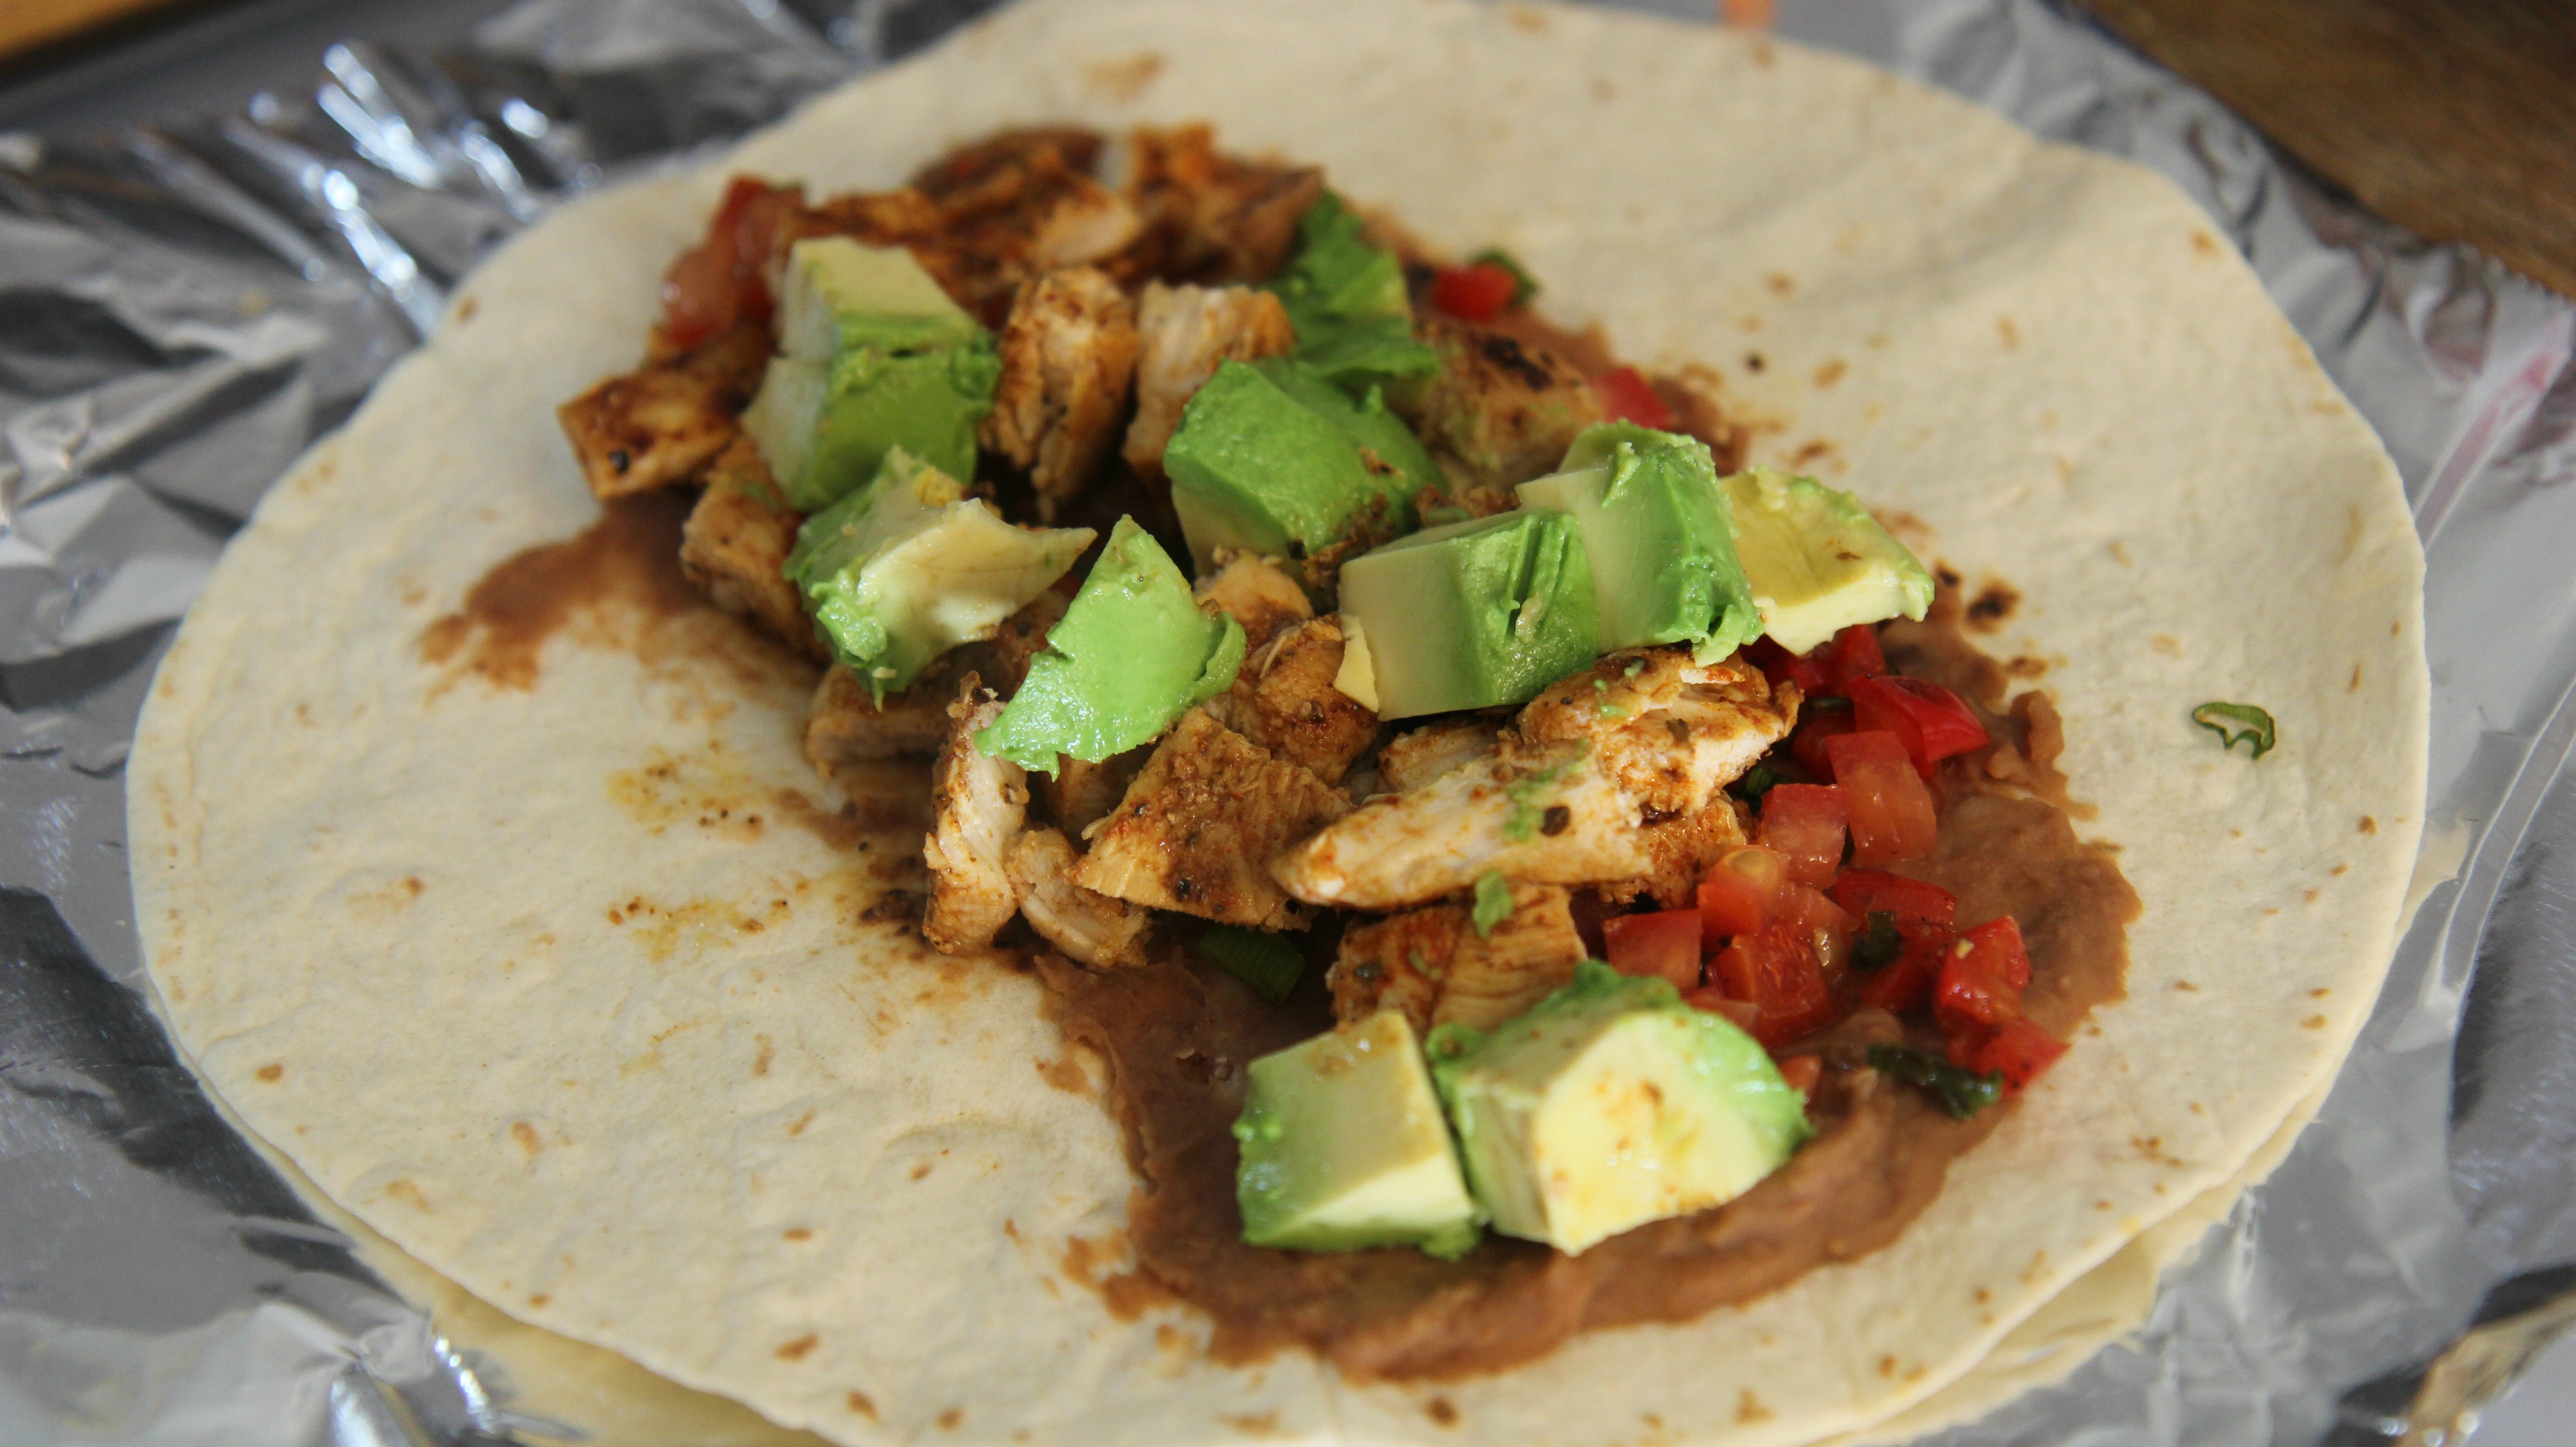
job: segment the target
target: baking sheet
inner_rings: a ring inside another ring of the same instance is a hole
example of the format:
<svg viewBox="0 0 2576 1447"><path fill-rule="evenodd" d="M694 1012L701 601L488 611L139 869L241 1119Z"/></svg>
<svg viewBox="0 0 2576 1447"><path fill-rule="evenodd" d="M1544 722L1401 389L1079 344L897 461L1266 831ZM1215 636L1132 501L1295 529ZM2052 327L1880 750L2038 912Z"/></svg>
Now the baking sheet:
<svg viewBox="0 0 2576 1447"><path fill-rule="evenodd" d="M121 770L142 691L178 617L261 490L432 325L455 278L543 208L636 170L681 163L848 76L922 45L983 4L743 0L527 0L441 56L347 42L319 56L312 88L215 115L75 143L0 135L0 1008L0 1441L289 1444L477 1444L540 1430L509 1411L508 1386L373 1277L223 1123L174 1057L143 1001L123 850ZM2426 545L2435 726L2421 908L2353 1062L2283 1168L2167 1278L2147 1328L2075 1373L1938 1443L2298 1444L2388 1441L2483 1401L2576 1291L2576 789L2560 778L2576 724L2576 309L2462 248L2427 246L2369 217L2285 163L2223 108L2069 13L2029 0L1786 0L1780 33L1852 52L1993 106L2042 134L2140 160L2179 182L2229 234L2399 461ZM1705 3L1635 6L1704 19Z"/></svg>

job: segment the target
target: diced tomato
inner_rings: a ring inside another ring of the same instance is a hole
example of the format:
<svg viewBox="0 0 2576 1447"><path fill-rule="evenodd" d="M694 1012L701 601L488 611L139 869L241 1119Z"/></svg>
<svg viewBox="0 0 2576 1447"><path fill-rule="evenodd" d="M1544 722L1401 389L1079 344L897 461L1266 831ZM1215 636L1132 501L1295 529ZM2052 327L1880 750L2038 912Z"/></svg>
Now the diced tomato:
<svg viewBox="0 0 2576 1447"><path fill-rule="evenodd" d="M2001 1072L2008 1091L2018 1093L2066 1052L2068 1047L2027 1018L2016 1018L1999 1025L1981 1044L1967 1067L1981 1074Z"/></svg>
<svg viewBox="0 0 2576 1447"><path fill-rule="evenodd" d="M1829 983L1839 981L1845 974L1849 941L1859 922L1832 902L1825 894L1807 885L1793 882L1783 890L1780 906L1775 916L1775 926L1791 929L1813 946Z"/></svg>
<svg viewBox="0 0 2576 1447"><path fill-rule="evenodd" d="M1962 933L1943 958L1935 990L1934 1013L1945 1032L1962 1033L1974 1027L1993 1027L2021 1015L2021 999L2032 973L2017 922L2008 916L1973 927Z"/></svg>
<svg viewBox="0 0 2576 1447"><path fill-rule="evenodd" d="M1748 1001L1759 1007L1759 1016L1748 1029L1767 1049L1794 1040L1831 1023L1840 1013L1819 958L1810 940L1788 925L1778 925L1735 938L1709 962L1710 977L1730 1000Z"/></svg>
<svg viewBox="0 0 2576 1447"><path fill-rule="evenodd" d="M1726 997L1721 987L1709 985L1684 994L1685 1003L1697 1009L1722 1016L1750 1034L1759 1022L1761 1012L1758 1006L1748 1001L1733 1000Z"/></svg>
<svg viewBox="0 0 2576 1447"><path fill-rule="evenodd" d="M1857 1001L1863 1006L1899 1013L1921 1010L1932 998L1939 971L1955 938L1946 927L1924 924L1909 925L1899 922L1898 929L1903 942L1896 960L1862 977Z"/></svg>
<svg viewBox="0 0 2576 1447"><path fill-rule="evenodd" d="M1665 978L1684 991L1695 989L1700 984L1703 917L1698 909L1681 909L1651 913L1614 916L1602 922L1607 963L1623 974Z"/></svg>
<svg viewBox="0 0 2576 1447"><path fill-rule="evenodd" d="M1875 628L1870 625L1850 625L1838 631L1830 642L1817 650L1829 685L1828 692L1848 693L1852 684L1860 680L1877 677L1887 672L1883 652Z"/></svg>
<svg viewBox="0 0 2576 1447"><path fill-rule="evenodd" d="M1802 710L1797 727L1790 740L1791 754L1804 769L1820 778L1833 778L1833 767L1826 747L1833 738L1851 733L1855 728L1853 712L1847 707L1823 708L1811 706Z"/></svg>
<svg viewBox="0 0 2576 1447"><path fill-rule="evenodd" d="M1441 268L1435 273L1429 294L1434 308L1469 322L1484 324L1506 310L1519 288L1519 279L1507 268L1493 262L1476 262L1460 267Z"/></svg>
<svg viewBox="0 0 2576 1447"><path fill-rule="evenodd" d="M1831 884L1842 862L1849 805L1839 789L1828 785L1777 784L1763 796L1757 843L1782 855L1790 880L1819 889Z"/></svg>
<svg viewBox="0 0 2576 1447"><path fill-rule="evenodd" d="M705 240L676 258L663 278L664 330L674 345L695 346L746 318L767 318L772 305L767 283L768 262L781 220L803 201L802 187L774 188L753 177L736 176L711 222Z"/></svg>
<svg viewBox="0 0 2576 1447"><path fill-rule="evenodd" d="M1988 730L1962 698L1944 686L1924 680L1893 676L1854 680L1849 689L1857 729L1886 731L1898 736L1921 777L1931 778L1939 761L1984 746L1989 740Z"/></svg>
<svg viewBox="0 0 2576 1447"><path fill-rule="evenodd" d="M1937 820L1932 796L1898 738L1884 731L1857 731L1825 739L1824 746L1835 782L1847 796L1854 862L1867 869L1928 855L1937 839Z"/></svg>
<svg viewBox="0 0 2576 1447"><path fill-rule="evenodd" d="M1804 1095L1811 1097L1821 1078L1823 1063L1819 1056L1811 1054L1789 1056L1775 1063L1784 1082Z"/></svg>
<svg viewBox="0 0 2576 1447"><path fill-rule="evenodd" d="M1742 846L1728 851L1709 870L1698 887L1697 902L1704 921L1704 938L1712 939L1758 931L1771 922L1787 880L1785 863L1777 853L1759 846Z"/></svg>
<svg viewBox="0 0 2576 1447"><path fill-rule="evenodd" d="M1606 420L1625 421L1660 431L1673 431L1677 424L1669 409L1644 376L1631 366L1621 366L1594 378L1592 383Z"/></svg>
<svg viewBox="0 0 2576 1447"><path fill-rule="evenodd" d="M1947 890L1922 881L1875 870L1854 869L1842 872L1827 892L1838 906L1858 918L1879 910L1894 914L1900 931L1910 924L1936 926L1947 933L1955 922L1956 900Z"/></svg>
<svg viewBox="0 0 2576 1447"><path fill-rule="evenodd" d="M1765 674L1767 680L1775 687L1783 682L1794 683L1802 694L1810 698L1826 695L1834 691L1825 668L1814 656L1793 654L1775 641L1764 636L1744 648L1745 658Z"/></svg>

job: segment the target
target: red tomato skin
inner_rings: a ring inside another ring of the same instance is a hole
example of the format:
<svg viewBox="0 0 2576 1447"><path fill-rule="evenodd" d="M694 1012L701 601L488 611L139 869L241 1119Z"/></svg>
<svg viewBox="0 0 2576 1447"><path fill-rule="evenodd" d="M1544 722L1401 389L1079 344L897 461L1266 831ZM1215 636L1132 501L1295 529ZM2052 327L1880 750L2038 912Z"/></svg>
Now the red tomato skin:
<svg viewBox="0 0 2576 1447"><path fill-rule="evenodd" d="M1793 882L1821 889L1831 884L1842 863L1849 805L1839 788L1827 785L1778 784L1764 795L1756 842L1781 854Z"/></svg>
<svg viewBox="0 0 2576 1447"><path fill-rule="evenodd" d="M1760 1008L1750 1002L1727 999L1720 986L1710 985L1684 994L1685 1003L1697 1009L1724 1017L1739 1028L1752 1033L1760 1018Z"/></svg>
<svg viewBox="0 0 2576 1447"><path fill-rule="evenodd" d="M1820 1056L1809 1054L1791 1056L1775 1062L1784 1082L1811 1099L1822 1074L1823 1064Z"/></svg>
<svg viewBox="0 0 2576 1447"><path fill-rule="evenodd" d="M1765 674L1767 680L1775 687L1784 682L1794 683L1802 695L1810 698L1827 695L1833 691L1825 668L1811 655L1792 654L1776 641L1766 637L1757 639L1742 650L1746 659Z"/></svg>
<svg viewBox="0 0 2576 1447"><path fill-rule="evenodd" d="M1932 798L1899 738L1885 732L1857 731L1825 740L1824 746L1835 780L1848 797L1854 863L1868 869L1928 855L1937 839L1937 819Z"/></svg>
<svg viewBox="0 0 2576 1447"><path fill-rule="evenodd" d="M1645 377L1632 366L1621 366L1594 378L1593 384L1606 420L1631 422L1658 431L1673 431L1677 425L1670 411Z"/></svg>
<svg viewBox="0 0 2576 1447"><path fill-rule="evenodd" d="M1902 677L1857 679L1849 688L1857 730L1891 732L1902 741L1920 776L1930 780L1941 760L1985 746L1990 737L1985 726L1960 696L1937 683Z"/></svg>
<svg viewBox="0 0 2576 1447"><path fill-rule="evenodd" d="M1507 309L1518 288L1518 279L1506 268L1491 262L1475 262L1462 267L1442 268L1435 273L1430 292L1431 304L1438 310L1471 323L1487 323Z"/></svg>
<svg viewBox="0 0 2576 1447"><path fill-rule="evenodd" d="M1833 1022L1840 1012L1813 944L1792 927L1779 925L1734 939L1710 961L1709 973L1728 999L1751 1001L1761 1012L1749 1032L1767 1048L1775 1048Z"/></svg>
<svg viewBox="0 0 2576 1447"><path fill-rule="evenodd" d="M1900 930L1909 924L1936 926L1947 934L1955 924L1956 900L1948 891L1929 883L1882 871L1855 869L1843 871L1827 892L1837 905L1858 918L1878 910L1893 913Z"/></svg>
<svg viewBox="0 0 2576 1447"><path fill-rule="evenodd" d="M1995 1027L1976 1049L1966 1067L1982 1074L2001 1072L2007 1091L2017 1094L2048 1069L2069 1048L2027 1018L2013 1018Z"/></svg>
<svg viewBox="0 0 2576 1447"><path fill-rule="evenodd" d="M780 220L803 200L802 187L774 188L755 177L734 176L702 242L679 255L665 273L662 289L665 334L675 346L694 347L747 317L766 319L772 306L766 279L767 264Z"/></svg>
<svg viewBox="0 0 2576 1447"><path fill-rule="evenodd" d="M2017 922L2008 916L1964 930L1943 958L1933 998L1936 1018L1946 1032L1957 1034L1976 1027L1993 1027L2021 1015L2021 997L2030 980L2030 966Z"/></svg>
<svg viewBox="0 0 2576 1447"><path fill-rule="evenodd" d="M1602 922L1607 963L1623 974L1665 978L1685 992L1700 985L1703 917L1698 909L1681 909L1651 913L1614 916Z"/></svg>
<svg viewBox="0 0 2576 1447"><path fill-rule="evenodd" d="M1878 677L1887 672L1884 656L1876 630L1872 625L1850 625L1838 631L1832 640L1818 649L1830 693L1847 694L1853 684L1863 679Z"/></svg>
<svg viewBox="0 0 2576 1447"><path fill-rule="evenodd" d="M1830 779L1835 776L1827 748L1833 738L1849 734L1855 729L1853 712L1847 708L1802 710L1800 720L1790 742L1791 756L1809 773L1819 778Z"/></svg>
<svg viewBox="0 0 2576 1447"><path fill-rule="evenodd" d="M1955 937L1944 927L1920 924L1898 925L1903 944L1897 960L1863 977L1857 997L1859 1005L1901 1014L1921 1010L1931 1001L1942 963Z"/></svg>
<svg viewBox="0 0 2576 1447"><path fill-rule="evenodd" d="M1785 864L1775 852L1758 846L1741 846L1730 851L1708 870L1697 890L1698 910L1703 919L1704 940L1757 932L1771 923L1787 880Z"/></svg>

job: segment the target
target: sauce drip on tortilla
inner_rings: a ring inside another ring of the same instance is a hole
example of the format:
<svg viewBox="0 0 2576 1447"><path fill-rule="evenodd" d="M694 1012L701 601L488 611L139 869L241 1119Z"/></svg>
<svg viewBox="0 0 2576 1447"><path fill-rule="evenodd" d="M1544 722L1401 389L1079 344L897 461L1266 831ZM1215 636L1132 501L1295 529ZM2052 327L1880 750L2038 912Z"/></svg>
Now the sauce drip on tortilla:
<svg viewBox="0 0 2576 1447"><path fill-rule="evenodd" d="M582 625L597 627L670 618L709 608L703 596L683 576L679 560L680 539L692 498L676 492L655 492L608 500L598 520L574 537L525 549L492 568L469 589L458 610L434 621L420 636L422 661L471 673L497 688L531 691L540 679L542 647L557 633Z"/></svg>
<svg viewBox="0 0 2576 1447"><path fill-rule="evenodd" d="M1315 1351L1353 1380L1454 1378L1503 1369L1542 1356L1583 1330L1684 1320L1773 1291L1817 1265L1857 1258L1888 1244L1937 1197L1950 1162L1994 1129L2004 1109L1956 1122L1925 1096L1865 1069L1866 1045L1905 1037L1905 1024L1869 1011L1792 1050L1822 1053L1827 1065L1810 1111L1820 1136L1742 1198L1707 1213L1649 1224L1572 1257L1499 1236L1453 1264L1405 1250L1302 1254L1245 1245L1234 1196L1235 1140L1246 1062L1330 1027L1318 968L1287 1007L1273 1007L1175 952L1143 968L1092 973L1050 956L1039 961L1067 1034L1110 1061L1109 1101L1142 1184L1129 1205L1132 1272L1101 1284L1113 1304L1177 1298L1210 1318L1216 1358L1247 1363L1293 1347ZM1963 923L2011 913L2020 922L2035 971L2025 1009L2060 1039L2074 1039L2091 1011L2123 996L2127 926L2140 907L2107 848L2078 840L2055 764L2055 713L2035 694L2005 705L2006 674L1960 635L1958 598L1947 589L1927 622L1885 630L1891 665L1959 688L1994 715L1994 747L1944 764L1938 784L1943 824L1936 853L1901 869L1956 893ZM1912 1043L1940 1049L1928 1028Z"/></svg>

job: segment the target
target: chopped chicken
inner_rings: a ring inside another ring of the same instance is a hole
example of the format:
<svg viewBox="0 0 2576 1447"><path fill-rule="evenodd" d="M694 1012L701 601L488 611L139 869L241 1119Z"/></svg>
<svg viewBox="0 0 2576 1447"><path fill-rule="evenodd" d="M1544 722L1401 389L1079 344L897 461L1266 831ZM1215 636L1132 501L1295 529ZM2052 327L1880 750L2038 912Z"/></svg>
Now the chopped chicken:
<svg viewBox="0 0 2576 1447"><path fill-rule="evenodd" d="M1059 504L1079 493L1091 480L1117 440L1133 378L1138 345L1133 305L1105 274L1091 267L1053 272L1023 287L999 338L1001 370L992 408L979 430L982 443L1030 473L1042 521L1053 522Z"/></svg>
<svg viewBox="0 0 2576 1447"><path fill-rule="evenodd" d="M1383 1008L1402 1008L1419 1032L1450 1021L1486 1030L1521 1015L1554 990L1568 983L1588 951L1572 919L1567 890L1550 886L1518 885L1512 889L1513 912L1480 937L1468 908L1443 904L1401 914L1346 932L1328 977L1337 1019L1349 1023Z"/></svg>
<svg viewBox="0 0 2576 1447"><path fill-rule="evenodd" d="M867 682L843 664L827 669L809 704L804 739L805 755L822 777L838 782L854 765L906 756L927 756L937 753L949 735L948 703L955 691L956 670L946 659L925 670L908 688L888 695L881 706L872 699Z"/></svg>
<svg viewBox="0 0 2576 1447"><path fill-rule="evenodd" d="M1736 661L1695 664L1686 646L1668 646L1611 654L1589 669L1550 686L1524 707L1516 725L1521 736L1533 742L1591 741L1600 764L1643 809L1646 822L1696 812L1718 786L1739 777L1796 722L1797 690L1784 685L1777 696L1758 670Z"/></svg>
<svg viewBox="0 0 2576 1447"><path fill-rule="evenodd" d="M1070 603L1067 595L1050 587L1001 621L992 637L976 645L976 665L991 682L991 687L1006 700L1015 695L1024 681L1032 659L1045 648L1049 630L1062 619Z"/></svg>
<svg viewBox="0 0 2576 1447"><path fill-rule="evenodd" d="M688 483L738 436L737 416L757 387L771 347L767 327L745 322L691 350L606 379L556 410L592 493L605 499Z"/></svg>
<svg viewBox="0 0 2576 1447"><path fill-rule="evenodd" d="M1732 663L1693 665L1685 647L1619 654L1542 692L1489 756L1450 770L1408 792L1378 796L1273 861L1273 874L1292 896L1309 903L1375 910L1395 909L1463 891L1489 869L1517 882L1594 885L1654 876L1659 868L1641 825L1696 813L1793 725L1798 698L1792 687L1773 697L1759 673Z"/></svg>
<svg viewBox="0 0 2576 1447"><path fill-rule="evenodd" d="M1129 199L1145 224L1142 242L1126 259L1139 276L1149 273L1228 282L1265 281L1281 268L1295 242L1298 221L1324 190L1319 168L1278 166L1241 160L1216 150L1212 129L1199 123L1166 130L1141 127L1110 147L1100 160L1102 177Z"/></svg>
<svg viewBox="0 0 2576 1447"><path fill-rule="evenodd" d="M1598 400L1579 368L1551 351L1495 331L1444 318L1425 321L1424 334L1440 353L1441 365L1424 396L1419 426L1425 437L1461 463L1472 483L1503 491L1555 469L1578 432L1602 419Z"/></svg>
<svg viewBox="0 0 2576 1447"><path fill-rule="evenodd" d="M1339 818L1351 808L1343 796L1301 766L1281 760L1215 721L1204 709L1193 709L1168 733L1110 816L1092 832L1090 849L1074 874L1075 883L1121 899L1234 924L1277 930L1305 923L1265 867L1278 850Z"/></svg>
<svg viewBox="0 0 2576 1447"><path fill-rule="evenodd" d="M1158 473L1165 448L1191 395L1227 360L1249 361L1284 354L1295 344L1294 329L1277 297L1248 287L1169 287L1157 282L1146 286L1138 310L1140 349L1136 377L1137 412L1124 441L1123 455L1140 473Z"/></svg>
<svg viewBox="0 0 2576 1447"><path fill-rule="evenodd" d="M1084 888L1070 879L1080 857L1062 832L1043 827L1024 832L1012 846L1007 861L1009 876L1018 894L1020 912L1039 935L1081 964L1097 969L1145 963L1144 947L1153 925L1150 910Z"/></svg>
<svg viewBox="0 0 2576 1447"><path fill-rule="evenodd" d="M1070 836L1084 837L1115 808L1151 754L1150 746L1140 746L1095 763L1059 754L1057 773L1051 777L1040 772L1029 779L1037 806Z"/></svg>
<svg viewBox="0 0 2576 1447"><path fill-rule="evenodd" d="M1315 616L1302 586L1273 559L1241 554L1225 561L1216 573L1194 585L1194 596L1203 604L1213 604L1222 612L1234 618L1244 629L1248 650L1257 650L1284 626Z"/></svg>
<svg viewBox="0 0 2576 1447"><path fill-rule="evenodd" d="M817 237L843 236L873 247L907 246L923 266L954 297L961 291L958 260L939 247L943 223L939 206L918 189L907 187L890 192L837 194L790 212L779 224L765 268L772 295L781 289L787 256L796 242Z"/></svg>
<svg viewBox="0 0 2576 1447"><path fill-rule="evenodd" d="M1209 710L1218 720L1277 757L1302 765L1326 783L1339 783L1352 762L1374 741L1379 723L1373 711L1333 687L1344 658L1345 645L1338 616L1305 619L1280 631L1247 656L1229 690L1208 701Z"/></svg>
<svg viewBox="0 0 2576 1447"><path fill-rule="evenodd" d="M685 523L680 558L683 573L723 611L748 619L783 642L821 661L829 658L828 650L795 589L782 570L803 517L784 498L748 436L739 435L705 470L705 488Z"/></svg>
<svg viewBox="0 0 2576 1447"><path fill-rule="evenodd" d="M1394 737L1381 748L1377 762L1381 789L1389 793L1401 793L1419 788L1451 770L1494 753L1499 743L1503 725L1488 718L1465 716L1440 720Z"/></svg>
<svg viewBox="0 0 2576 1447"><path fill-rule="evenodd" d="M1029 184L1031 173L1065 169L1087 174L1095 169L1104 142L1099 133L1073 126L1039 126L1003 130L950 151L919 169L909 183L936 203L973 205L1006 202Z"/></svg>
<svg viewBox="0 0 2576 1447"><path fill-rule="evenodd" d="M1721 791L1695 814L1640 827L1637 840L1652 862L1650 871L1635 878L1598 885L1597 894L1608 904L1626 906L1641 897L1651 898L1659 909L1679 909L1694 905L1698 883L1725 852L1749 841L1743 807Z"/></svg>
<svg viewBox="0 0 2576 1447"><path fill-rule="evenodd" d="M925 938L942 953L958 953L987 946L1017 910L1017 897L1005 863L1011 845L1023 826L1028 795L1023 769L1005 760L986 756L974 748L971 736L997 719L1003 705L970 670L961 680L955 701L948 706L948 734L933 768L933 823L922 850L932 877L932 894L922 926Z"/></svg>
<svg viewBox="0 0 2576 1447"><path fill-rule="evenodd" d="M936 160L915 177L914 187L938 212L937 228L919 243L939 258L922 261L961 304L990 322L998 321L1022 282L1054 270L1099 262L1128 248L1143 229L1143 219L1131 200L1096 181L1089 172L1101 145L1095 134L1067 128L1038 128L1005 133Z"/></svg>

